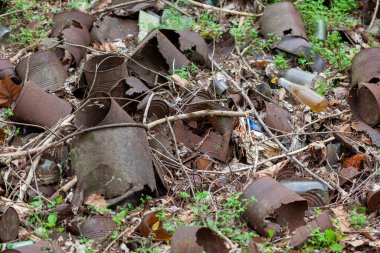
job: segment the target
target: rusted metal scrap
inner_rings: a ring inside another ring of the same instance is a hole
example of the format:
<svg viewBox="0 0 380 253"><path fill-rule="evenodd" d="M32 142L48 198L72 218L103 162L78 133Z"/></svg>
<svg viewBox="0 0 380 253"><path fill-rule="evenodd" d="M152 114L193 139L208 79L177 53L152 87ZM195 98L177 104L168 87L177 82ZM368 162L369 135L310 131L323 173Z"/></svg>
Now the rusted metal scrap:
<svg viewBox="0 0 380 253"><path fill-rule="evenodd" d="M299 12L291 2L284 1L284 2L275 3L270 5L266 6L264 13L260 20L261 24L261 29L263 34L266 39L270 38L270 33L280 37L287 36L299 36L307 39L305 27L303 21Z"/></svg>
<svg viewBox="0 0 380 253"><path fill-rule="evenodd" d="M88 85L89 95L91 95L97 92L104 92L109 93L113 86L120 80L124 78L128 75L127 69L125 63L125 58L117 55L111 54L103 55L96 56L87 61L84 65L84 69L86 80Z"/></svg>
<svg viewBox="0 0 380 253"><path fill-rule="evenodd" d="M288 227L290 231L292 231L301 226L305 225L304 219L305 212L307 209L307 201L302 197L290 190L282 184L267 176L263 176L253 181L243 192L242 199L248 200L247 209L241 216L262 236L268 236L268 230L273 230L276 234L281 232L281 227ZM252 197L256 197L257 201L249 201Z"/></svg>
<svg viewBox="0 0 380 253"><path fill-rule="evenodd" d="M107 128L101 129L83 134L74 138L72 146L71 155L72 166L78 178L78 185L81 185L85 196L95 193L101 194L108 198L113 198L125 193L133 188L136 191L141 190L146 186L153 190L156 188L151 156L149 152L146 130L138 126L129 126L131 127ZM96 99L90 97L83 108L76 113L74 121L76 126L85 128L116 123L135 123L128 114L111 98L100 94L102 96Z"/></svg>
<svg viewBox="0 0 380 253"><path fill-rule="evenodd" d="M225 245L223 240L210 229L206 227L196 227L186 226L184 227L178 227L175 232L172 238L171 243L171 253L200 253L204 252L208 253L212 253L216 252L221 253L227 253L228 251Z"/></svg>
<svg viewBox="0 0 380 253"><path fill-rule="evenodd" d="M58 36L59 40L63 40L62 44L57 46L57 47L68 51L73 57L77 66L79 66L80 62L84 57L87 49L84 47L87 47L90 43L90 35L87 29L83 28L79 25L75 25L75 22L74 24L65 29L62 30Z"/></svg>
<svg viewBox="0 0 380 253"><path fill-rule="evenodd" d="M353 116L357 121L358 127L368 134L371 139L373 144L380 148L380 132L372 127L380 122L380 54L380 48L371 48L363 50L356 55L352 61L352 67L351 88L349 98L349 102Z"/></svg>
<svg viewBox="0 0 380 253"><path fill-rule="evenodd" d="M207 45L203 39L199 34L188 31L154 30L144 39L136 49L130 60L128 61L127 66L141 79L147 83L147 85L152 86L158 83L162 83L166 81L165 76L176 69L181 69L189 64L191 60L201 65L206 64L207 60ZM182 54L186 52L186 56Z"/></svg>
<svg viewBox="0 0 380 253"><path fill-rule="evenodd" d="M309 222L304 226L298 228L294 231L294 235L291 237L290 241L290 245L294 247L298 247L305 243L308 239L311 232L317 228L320 228L320 232L323 232L328 229L333 229L334 227L330 220L329 213L328 211L324 211L313 220Z"/></svg>
<svg viewBox="0 0 380 253"><path fill-rule="evenodd" d="M150 90L141 80L136 77L129 76L124 78L119 81L112 87L110 91L110 95L127 111L131 110L135 110L137 102L135 101L131 101L131 99L139 100L142 95Z"/></svg>
<svg viewBox="0 0 380 253"><path fill-rule="evenodd" d="M127 19L115 18L107 16L103 16L97 20L94 24L93 28L91 31L91 40L95 42L102 43L109 41L113 41L117 39L123 39L128 36L136 34L138 31L137 20Z"/></svg>
<svg viewBox="0 0 380 253"><path fill-rule="evenodd" d="M291 118L291 116L289 112L285 109L274 103L270 102L265 102L266 108L266 116L264 122L270 127L281 132L289 133L293 131L292 125L290 124Z"/></svg>
<svg viewBox="0 0 380 253"><path fill-rule="evenodd" d="M306 199L308 203L308 207L318 207L323 206L327 204L329 200L329 194L327 186L322 183L318 181L312 180L285 180L280 182L285 185L288 188L301 196Z"/></svg>
<svg viewBox="0 0 380 253"><path fill-rule="evenodd" d="M73 10L71 11L67 11L55 14L53 17L53 29L55 25L56 26L60 26L57 24L61 23L65 24L70 21L72 20L77 22L81 24L82 27L89 31L90 31L92 27L95 20L95 17L93 16L77 10Z"/></svg>
<svg viewBox="0 0 380 253"><path fill-rule="evenodd" d="M183 144L190 149L197 147L197 150L223 162L229 162L231 155L230 143L232 132L236 123L236 118L232 117L223 117L207 116L197 120L191 120L177 121L173 124L173 128L177 141ZM208 109L211 110L228 110L228 109L217 104L206 100L212 100L208 93L198 93L198 95L191 100L186 106L184 110L185 113L190 113L195 111Z"/></svg>
<svg viewBox="0 0 380 253"><path fill-rule="evenodd" d="M66 71L64 67L54 52L50 50L40 51L26 57L19 62L16 66L16 71L19 76L23 82L30 80L42 87L44 90L54 92L60 89L62 89L65 81L68 76Z"/></svg>
<svg viewBox="0 0 380 253"><path fill-rule="evenodd" d="M50 127L54 126L59 120L69 115L72 111L72 107L69 103L62 99L52 94L47 93L41 87L31 80L30 80L24 84L20 95L13 108L14 114L13 119L18 122L23 122L33 124L41 126Z"/></svg>

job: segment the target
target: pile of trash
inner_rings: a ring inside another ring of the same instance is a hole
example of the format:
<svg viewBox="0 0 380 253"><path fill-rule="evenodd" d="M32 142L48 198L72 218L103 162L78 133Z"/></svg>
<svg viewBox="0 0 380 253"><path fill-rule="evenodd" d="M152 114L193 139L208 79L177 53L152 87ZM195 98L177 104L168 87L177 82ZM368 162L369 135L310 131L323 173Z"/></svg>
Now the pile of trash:
<svg viewBox="0 0 380 253"><path fill-rule="evenodd" d="M0 121L3 125L1 158L2 178L0 185L0 242L7 243L8 252L81 252L75 241L79 238L91 240L101 252L131 252L143 245L135 236L169 244L161 244L161 252L243 252L243 248L212 227L191 224L184 219L180 226L173 217L186 215L186 207L178 201L179 192L195 197L197 192L208 191L225 198L227 192L241 193L237 199L247 204L240 216L249 230L258 233L246 242L245 252L265 252L266 238L290 247L295 253L308 241L316 229L321 233L339 228L350 234L349 223L334 224L331 220L348 216L343 204L360 204L366 207L371 218L377 220L380 209L379 155L375 147L380 147L380 47L363 49L352 59L349 94L340 98L341 104L337 105L330 99L316 92L317 84L328 81L323 73L327 64L323 56L313 51L301 15L292 3L288 1L267 5L260 18L261 33L264 39L279 38L272 50L280 51L293 58L304 57L312 63L308 72L294 66L281 71L273 66L270 57L257 52L253 61L246 61L228 33L216 42L194 31L176 29L176 24L165 21L166 5L174 5L165 1L113 1L111 5L90 14L75 10L60 12L53 16L50 37L39 42L36 50L27 50L13 58L0 60L0 104L8 118ZM345 241L346 252L376 252L380 249L379 230L374 229ZM34 228L28 215L35 210L36 199L47 205L40 212L43 217L55 217L49 233L30 236ZM122 222L111 215L122 207L137 206L139 201L147 196L153 196L153 206L164 202L164 210L149 208L127 215ZM324 20L317 20L316 36L321 40L326 40L328 30ZM235 62L242 58L243 77L231 62L232 51ZM191 78L186 78L177 71L196 68ZM172 232L164 226L165 222L178 225ZM3 131L10 123L18 134ZM347 133L352 128L357 132L356 136ZM342 251L335 244L331 251ZM172 27L160 27L164 21ZM192 18L185 12L183 20ZM121 229L121 222L128 225Z"/></svg>

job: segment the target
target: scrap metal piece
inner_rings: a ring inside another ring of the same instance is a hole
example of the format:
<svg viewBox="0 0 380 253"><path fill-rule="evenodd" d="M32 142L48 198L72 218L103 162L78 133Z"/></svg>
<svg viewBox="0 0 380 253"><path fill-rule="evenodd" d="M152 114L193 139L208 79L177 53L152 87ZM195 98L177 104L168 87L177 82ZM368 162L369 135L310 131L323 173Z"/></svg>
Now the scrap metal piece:
<svg viewBox="0 0 380 253"><path fill-rule="evenodd" d="M238 120L234 117L223 117L207 116L201 119L182 121L177 121L173 124L173 128L177 141L181 143L190 149L197 147L197 150L223 162L229 162L231 155L230 143L232 132ZM184 113L190 113L195 111L208 109L211 110L229 110L226 108L210 101L210 94L200 92L185 106Z"/></svg>
<svg viewBox="0 0 380 253"><path fill-rule="evenodd" d="M295 174L296 172L296 168L292 166L285 166L279 170L276 176L276 180L278 181L282 181L283 180L292 178Z"/></svg>
<svg viewBox="0 0 380 253"><path fill-rule="evenodd" d="M58 90L63 88L65 80L68 76L63 65L59 60L54 52L50 50L44 51L39 51L31 55L26 57L19 62L16 66L16 71L19 76L23 82L30 80L39 85L46 91L54 92ZM25 79L28 78L28 80Z"/></svg>
<svg viewBox="0 0 380 253"><path fill-rule="evenodd" d="M158 30L154 30L144 39L136 49L131 58L127 63L127 65L138 77L144 81L151 87L156 84L160 84L167 81L167 79L163 77L177 69L181 69L191 63L171 42L165 35Z"/></svg>
<svg viewBox="0 0 380 253"><path fill-rule="evenodd" d="M82 27L90 31L96 18L93 16L77 10L70 10L72 11L67 11L55 14L53 17L53 24L55 24L59 22L63 22L65 23L71 20L72 20L76 21L80 23Z"/></svg>
<svg viewBox="0 0 380 253"><path fill-rule="evenodd" d="M247 209L241 216L262 236L268 236L268 229L278 228L278 226L288 227L292 231L305 224L304 219L304 215L307 208L307 201L302 197L290 190L282 184L268 176L264 176L256 179L245 189L241 198L248 200ZM257 201L249 201L252 197L256 197Z"/></svg>
<svg viewBox="0 0 380 253"><path fill-rule="evenodd" d="M379 211L380 209L380 190L376 190L378 191L369 191L367 194L367 206L370 212L371 211Z"/></svg>
<svg viewBox="0 0 380 253"><path fill-rule="evenodd" d="M344 168L338 173L339 179L339 185L341 186L345 184L345 183L350 181L362 173L356 168L351 166L350 167Z"/></svg>
<svg viewBox="0 0 380 253"><path fill-rule="evenodd" d="M312 221L307 223L305 226L300 227L295 230L294 234L291 238L289 244L293 247L299 247L303 245L308 239L311 232L317 228L320 228L320 232L322 232L322 233L328 229L333 229L334 227L330 220L329 213L328 211L324 211Z"/></svg>
<svg viewBox="0 0 380 253"><path fill-rule="evenodd" d="M212 253L216 252L221 253L227 253L228 251L224 243L224 240L221 238L214 232L210 229L206 227L199 227L185 226L183 227L178 227L175 232L172 238L171 245L171 253L200 253L204 252L208 253Z"/></svg>
<svg viewBox="0 0 380 253"><path fill-rule="evenodd" d="M14 208L10 207L7 208L1 205L1 209L6 208L6 210L1 210L3 213L0 219L0 242L8 242L16 239L19 233L20 220L18 214Z"/></svg>
<svg viewBox="0 0 380 253"><path fill-rule="evenodd" d="M84 64L84 70L86 79L89 89L89 96L97 92L104 92L109 93L115 83L124 78L128 75L128 74L125 62L125 58L114 54L109 54L103 55L96 56L92 58Z"/></svg>
<svg viewBox="0 0 380 253"><path fill-rule="evenodd" d="M31 245L20 247L13 249L8 249L2 252L7 253L43 253L47 252L56 253L64 253L64 252L58 244L59 243L52 241L54 242L42 240L38 242Z"/></svg>
<svg viewBox="0 0 380 253"><path fill-rule="evenodd" d="M62 45L59 45L56 47L64 49L70 52L70 54L74 57L76 65L79 66L80 62L84 57L87 49L84 47L87 47L90 43L90 35L87 29L81 28L83 27L78 27L73 25L66 29L62 30L59 36L58 35L59 39L63 39L64 41ZM73 44L75 45L70 45Z"/></svg>
<svg viewBox="0 0 380 253"><path fill-rule="evenodd" d="M143 189L146 185L153 191L156 187L151 155L150 155L146 132L144 128L137 126L132 126L128 127L106 128L92 131L73 138L71 156L72 166L78 178L78 184L82 186L85 197L93 193L101 194L108 198L113 198L127 192L133 188L137 191ZM75 114L74 122L77 126L90 127L118 123L132 123L134 122L126 112L111 98L100 98L94 99L90 97L86 106Z"/></svg>
<svg viewBox="0 0 380 253"><path fill-rule="evenodd" d="M71 105L66 101L44 91L40 86L36 84L31 80L30 80L24 84L20 95L13 108L14 115L13 117L16 122L22 122L48 127L53 127L61 119L67 116L71 113L72 109Z"/></svg>
<svg viewBox="0 0 380 253"><path fill-rule="evenodd" d="M113 220L111 217L97 216L92 217L87 219L79 225L79 230L81 235L89 239L96 240L102 240L110 236L117 227L117 224Z"/></svg>
<svg viewBox="0 0 380 253"><path fill-rule="evenodd" d="M167 29L161 29L160 32L164 34L176 47L179 50L191 61L196 63L201 66L205 66L208 61L208 49L207 44L203 38L198 33L190 31L171 30Z"/></svg>
<svg viewBox="0 0 380 253"><path fill-rule="evenodd" d="M372 128L370 128L380 122L380 94L379 90L380 80L380 48L372 48L363 50L357 54L355 56L352 61L352 69L351 88L349 98L349 103L354 117L358 122L358 126L369 135L373 144L379 147L380 145L380 135L379 131Z"/></svg>
<svg viewBox="0 0 380 253"><path fill-rule="evenodd" d="M103 43L109 41L113 41L117 39L123 39L138 32L137 20L115 18L107 16L103 16L94 23L94 27L91 31L91 40L99 43Z"/></svg>
<svg viewBox="0 0 380 253"><path fill-rule="evenodd" d="M356 54L352 61L351 68L352 72L351 73L351 88L362 83L378 83L380 80L380 47L375 48L371 48L365 49Z"/></svg>
<svg viewBox="0 0 380 253"><path fill-rule="evenodd" d="M165 118L165 117L170 115L170 109L168 104L165 99L161 98L157 96L154 96L151 101L148 109L147 118L147 122L151 122L158 119ZM137 109L142 111L144 113L150 96L145 96L143 100L137 105Z"/></svg>
<svg viewBox="0 0 380 253"><path fill-rule="evenodd" d="M44 157L39 164L39 165L37 169L37 174L40 180L41 180L41 184L53 184L59 182L61 174L61 172L59 167L49 156L48 158Z"/></svg>
<svg viewBox="0 0 380 253"><path fill-rule="evenodd" d="M306 200L308 204L308 208L321 207L325 206L328 202L328 195L327 198L325 192L318 190L310 190L312 191L308 191L301 194L299 195L301 196L306 199Z"/></svg>
<svg viewBox="0 0 380 253"><path fill-rule="evenodd" d="M264 120L265 123L270 127L281 132L290 133L293 131L292 125L290 124L291 116L289 112L285 109L274 103L269 102L265 102L266 108L266 116Z"/></svg>
<svg viewBox="0 0 380 253"><path fill-rule="evenodd" d="M265 9L263 15L260 20L261 24L261 30L265 38L268 39L271 37L270 33L280 37L292 35L293 36L299 36L307 39L306 31L300 13L291 2L283 1L285 2L281 2L268 5Z"/></svg>
<svg viewBox="0 0 380 253"><path fill-rule="evenodd" d="M130 101L124 98L130 98L132 99L150 90L141 80L137 78L132 76L129 76L124 78L119 81L111 88L110 93L111 97L113 97L119 104L119 105L123 106Z"/></svg>
<svg viewBox="0 0 380 253"><path fill-rule="evenodd" d="M74 124L79 128L86 128L100 125L104 125L116 123L134 123L133 119L119 106L115 100L110 97L107 93L102 92L98 92L88 97L86 101L83 102L83 106L75 113Z"/></svg>
<svg viewBox="0 0 380 253"><path fill-rule="evenodd" d="M135 4L126 6L128 7L122 7L114 9L113 11L116 16L129 17L133 15L138 13L140 10L144 10L155 6L157 4L153 1L151 2L143 2ZM125 3L125 0L112 0L112 5L120 4L121 3Z"/></svg>
<svg viewBox="0 0 380 253"><path fill-rule="evenodd" d="M361 84L357 94L358 98L356 106L357 106L360 118L367 124L371 126L374 126L380 123L380 79L379 82L375 84L373 83L365 83Z"/></svg>
<svg viewBox="0 0 380 253"><path fill-rule="evenodd" d="M0 44L4 44L8 39L11 31L6 27L0 25Z"/></svg>

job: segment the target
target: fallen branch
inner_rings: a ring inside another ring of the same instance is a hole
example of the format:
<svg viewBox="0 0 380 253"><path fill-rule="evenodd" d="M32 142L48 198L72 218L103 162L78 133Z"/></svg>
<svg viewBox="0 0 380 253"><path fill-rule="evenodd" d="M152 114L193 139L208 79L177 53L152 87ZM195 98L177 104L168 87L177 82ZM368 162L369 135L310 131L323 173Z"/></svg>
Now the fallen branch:
<svg viewBox="0 0 380 253"><path fill-rule="evenodd" d="M247 116L250 112L251 111L245 112L226 111L212 110L200 110L202 111L197 111L189 113L172 116L154 121L148 124L147 125L148 129L154 128L155 127L168 121L170 122L180 120L196 118L207 116L212 116L239 117L243 117Z"/></svg>
<svg viewBox="0 0 380 253"><path fill-rule="evenodd" d="M187 2L199 7L205 8L206 9L210 9L216 11L218 11L235 15L247 16L252 17L257 17L262 16L262 13L258 14L248 13L247 12L243 12L232 10L225 9L209 5L194 1L195 0L187 0Z"/></svg>
<svg viewBox="0 0 380 253"><path fill-rule="evenodd" d="M52 201L56 199L60 196L61 193L65 193L69 191L77 182L77 176L74 176L73 178L59 189L52 195L49 198L50 201Z"/></svg>
<svg viewBox="0 0 380 253"><path fill-rule="evenodd" d="M377 0L374 12L372 18L371 22L368 28L366 29L369 30L370 30L374 24L375 20L376 20L377 14L379 8L379 4L380 0Z"/></svg>
<svg viewBox="0 0 380 253"><path fill-rule="evenodd" d="M126 7L127 6L139 3L145 2L149 3L155 1L140 0L136 0L134 1L129 1L122 3L110 6L104 8L90 13L91 14L97 14L112 10L116 8Z"/></svg>

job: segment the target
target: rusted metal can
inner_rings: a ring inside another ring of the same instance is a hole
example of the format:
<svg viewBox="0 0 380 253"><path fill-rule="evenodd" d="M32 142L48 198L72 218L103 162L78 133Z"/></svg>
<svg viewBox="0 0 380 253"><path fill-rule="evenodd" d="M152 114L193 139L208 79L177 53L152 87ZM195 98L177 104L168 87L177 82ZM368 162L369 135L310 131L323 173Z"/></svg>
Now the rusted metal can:
<svg viewBox="0 0 380 253"><path fill-rule="evenodd" d="M96 18L93 16L83 12L76 10L70 10L72 11L67 11L55 14L53 17L53 24L60 22L64 22L66 23L71 20L74 20L78 22L82 25L82 27L90 31Z"/></svg>
<svg viewBox="0 0 380 253"><path fill-rule="evenodd" d="M59 60L54 52L50 50L40 51L33 54L22 59L16 66L16 71L24 83L25 82L31 79L35 83L42 87L44 90L53 92L62 89L65 81L68 76L63 65Z"/></svg>
<svg viewBox="0 0 380 253"><path fill-rule="evenodd" d="M90 95L97 92L104 92L109 93L112 87L120 80L124 78L128 75L125 58L112 54L108 54L106 55L102 55L96 56L92 58L84 64L84 70L87 83Z"/></svg>
<svg viewBox="0 0 380 253"><path fill-rule="evenodd" d="M367 206L370 211L376 211L380 210L380 190L376 190L378 191L369 191L367 195Z"/></svg>
<svg viewBox="0 0 380 253"><path fill-rule="evenodd" d="M365 49L356 54L352 61L351 68L351 87L363 83L378 83L380 80L380 47L376 47L378 48L373 48Z"/></svg>
<svg viewBox="0 0 380 253"><path fill-rule="evenodd" d="M92 95L85 100L82 105L75 114L74 123L78 128L83 127L87 128L102 125L118 123L134 123L134 121L119 105L119 104L106 93L102 92L97 92Z"/></svg>
<svg viewBox="0 0 380 253"><path fill-rule="evenodd" d="M20 95L13 108L15 121L19 122L23 122L47 127L53 127L61 119L67 116L71 113L72 109L71 105L64 100L52 94L47 93L39 86L31 80L25 83Z"/></svg>
<svg viewBox="0 0 380 253"><path fill-rule="evenodd" d="M262 236L268 236L268 230L275 230L275 234L280 226L286 226L292 231L300 226L305 225L304 219L305 212L307 209L307 201L303 198L269 176L263 176L253 181L244 191L241 199L247 201L247 209L241 216ZM256 198L256 201L249 201L252 197Z"/></svg>
<svg viewBox="0 0 380 253"><path fill-rule="evenodd" d="M111 217L98 216L94 216L94 217L89 218L79 225L80 234L89 239L97 240L101 240L104 239L112 234L115 229L116 229L117 225L113 220Z"/></svg>
<svg viewBox="0 0 380 253"><path fill-rule="evenodd" d="M380 80L377 84L371 83L367 83L359 84L359 88L357 96L358 96L357 103L356 105L361 119L370 126L374 126L380 123Z"/></svg>

